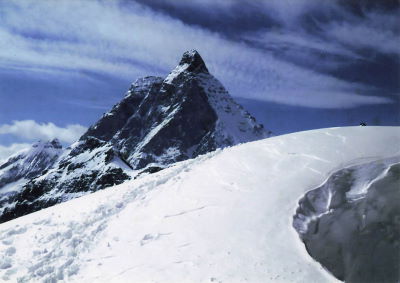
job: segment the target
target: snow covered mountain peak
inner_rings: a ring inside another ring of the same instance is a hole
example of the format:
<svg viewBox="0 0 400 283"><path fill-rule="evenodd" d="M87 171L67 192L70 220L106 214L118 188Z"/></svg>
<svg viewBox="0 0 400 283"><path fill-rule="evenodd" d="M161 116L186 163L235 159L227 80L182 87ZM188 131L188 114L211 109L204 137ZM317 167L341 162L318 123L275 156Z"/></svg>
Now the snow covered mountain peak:
<svg viewBox="0 0 400 283"><path fill-rule="evenodd" d="M195 50L191 50L184 53L180 62L172 72L165 78L164 83L169 84L173 84L174 79L181 77L182 75L186 75L190 74L194 76L198 74L210 74L202 58L199 53Z"/></svg>
<svg viewBox="0 0 400 283"><path fill-rule="evenodd" d="M205 63L199 53L195 50L190 50L192 51L186 51L183 55L181 60L178 66L187 66L186 69L187 71L195 73L209 73Z"/></svg>
<svg viewBox="0 0 400 283"><path fill-rule="evenodd" d="M2 164L0 164L0 188L9 183L15 182L22 178L26 178L26 179L38 176L46 169L52 166L53 164L62 153L62 146L58 140L55 139L51 141L39 141L35 143L29 148L24 149L11 156Z"/></svg>
<svg viewBox="0 0 400 283"><path fill-rule="evenodd" d="M219 81L211 75L198 52L193 50L184 53L178 66L165 78L150 76L138 79L130 87L124 98L87 130L87 132L63 154L53 168L40 177L33 179L24 187L24 191L12 201L14 207L0 216L0 222L11 219L72 198L114 185L119 184L130 178L134 178L143 173L150 173L158 171L176 162L190 159L217 149L232 146L240 143L258 140L269 136L269 132L238 104L233 99Z"/></svg>
<svg viewBox="0 0 400 283"><path fill-rule="evenodd" d="M9 157L4 163L0 164L0 215L8 207L12 204L12 199L18 195L23 190L23 186L31 179L41 175L55 164L61 154L62 154L63 150L62 146L57 139L50 141L39 141L33 144L31 147L24 149Z"/></svg>
<svg viewBox="0 0 400 283"><path fill-rule="evenodd" d="M193 50L184 53L179 64L164 80L159 77L150 76L138 79L133 83L124 99L116 105L82 136L81 140L91 136L110 143L120 153L120 157L135 169L141 169L150 165L161 167L179 161L194 157L219 148L268 137L270 133L263 128L251 115L235 102L220 82L210 74L203 60L197 51Z"/></svg>
<svg viewBox="0 0 400 283"><path fill-rule="evenodd" d="M61 144L57 138L54 139L50 141L42 141L40 140L33 144L32 147L35 148L42 149L49 148L58 149L62 149L62 145Z"/></svg>
<svg viewBox="0 0 400 283"><path fill-rule="evenodd" d="M191 85L191 88L196 88L196 90L188 91L188 95L204 96L212 110L217 116L215 127L214 138L218 144L227 146L269 137L271 132L264 129L263 125L257 123L255 119L240 105L236 103L222 84L214 76L210 74L203 60L200 55L195 49L184 53L179 64L165 79L159 93L163 94L171 93L170 89L176 90L186 85ZM181 96L180 100L186 100L187 98ZM179 91L172 94L179 96ZM199 99L197 98L189 98L192 99Z"/></svg>

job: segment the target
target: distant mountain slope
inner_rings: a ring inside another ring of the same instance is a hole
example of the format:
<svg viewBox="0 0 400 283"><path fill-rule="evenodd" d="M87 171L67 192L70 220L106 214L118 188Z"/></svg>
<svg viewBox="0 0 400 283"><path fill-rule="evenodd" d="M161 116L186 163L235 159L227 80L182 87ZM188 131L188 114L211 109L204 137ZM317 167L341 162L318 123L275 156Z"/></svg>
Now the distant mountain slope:
<svg viewBox="0 0 400 283"><path fill-rule="evenodd" d="M10 205L0 216L0 223L25 214L110 186L121 183L144 172L155 172L173 163L195 157L217 149L245 142L266 138L270 133L257 123L253 117L232 99L221 83L210 74L203 60L197 51L185 52L178 66L164 79L156 77L147 77L139 79L132 85L123 100L106 113L75 143L69 148L54 167L45 174L32 180L25 186L23 191L10 201Z"/></svg>
<svg viewBox="0 0 400 283"><path fill-rule="evenodd" d="M204 155L195 159L184 161L159 172L40 211L0 225L0 278L11 282L48 281L64 280L70 282L306 282L314 283L338 281L309 256L299 236L293 226L293 217L301 199L309 191L320 186L335 171L350 166L399 155L400 127L350 127L317 130L286 135L244 144ZM353 266L352 271L363 270L363 266Z"/></svg>
<svg viewBox="0 0 400 283"><path fill-rule="evenodd" d="M51 168L63 152L62 146L56 138L54 140L46 142L40 141L33 144L32 147L24 149L13 155L0 165L0 215L6 207L10 199L20 192L25 184L31 179L41 175L47 170Z"/></svg>
<svg viewBox="0 0 400 283"><path fill-rule="evenodd" d="M2 164L0 164L0 189L6 185L19 180L23 178L28 179L36 177L44 172L43 171L50 168L60 155L62 152L62 146L56 138L54 140L47 142L40 141L33 144L31 148L27 148L11 156Z"/></svg>

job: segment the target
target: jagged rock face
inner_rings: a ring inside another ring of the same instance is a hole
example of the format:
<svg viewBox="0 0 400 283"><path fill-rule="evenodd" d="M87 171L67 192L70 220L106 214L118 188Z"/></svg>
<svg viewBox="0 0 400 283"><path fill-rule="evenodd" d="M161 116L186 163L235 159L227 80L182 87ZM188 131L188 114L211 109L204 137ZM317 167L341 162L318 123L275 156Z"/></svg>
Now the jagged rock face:
<svg viewBox="0 0 400 283"><path fill-rule="evenodd" d="M198 52L191 51L184 54L180 63L165 79L157 77L147 77L139 79L133 84L123 100L117 104L83 135L78 142L72 145L60 159L53 169L42 176L32 180L25 186L24 191L14 202L14 208L7 211L0 217L1 222L87 193L120 183L142 172L154 172L175 162L191 158L220 148L267 137L269 133L261 125L257 124L254 118L232 99L221 83L210 74Z"/></svg>
<svg viewBox="0 0 400 283"><path fill-rule="evenodd" d="M137 81L131 88L124 100L118 104L97 123L89 129L83 138L90 136L110 142L121 154L122 158L128 162L134 169L141 169L151 164L165 165L197 156L216 149L244 142L260 139L269 136L262 126L256 123L253 117L234 102L222 85L210 74L201 57L196 51L185 53L179 65L164 79L153 77L148 77Z"/></svg>
<svg viewBox="0 0 400 283"><path fill-rule="evenodd" d="M162 82L162 78L154 77L148 76L150 77L141 78L132 84L125 98L121 102L117 104L94 125L88 129L88 131L82 136L80 140L85 140L87 137L92 136L104 141L110 141L114 137L116 133L122 129L127 122L134 114L137 110L145 96L150 92L157 91L160 87Z"/></svg>

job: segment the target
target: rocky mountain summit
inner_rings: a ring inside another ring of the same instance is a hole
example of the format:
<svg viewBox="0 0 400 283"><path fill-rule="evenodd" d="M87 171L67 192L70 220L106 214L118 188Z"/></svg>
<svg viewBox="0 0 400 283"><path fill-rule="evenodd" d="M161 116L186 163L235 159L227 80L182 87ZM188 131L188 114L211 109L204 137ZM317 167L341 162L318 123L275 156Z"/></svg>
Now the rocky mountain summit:
<svg viewBox="0 0 400 283"><path fill-rule="evenodd" d="M0 216L0 221L3 222L34 211L110 186L121 183L144 173L158 171L171 164L198 156L216 149L265 138L270 134L242 107L236 103L218 80L211 75L198 52L193 50L184 53L179 65L165 78L151 76L138 79L131 86L125 97L108 112L103 115L78 141L70 146L51 169L41 176L31 179L13 200L11 205Z"/></svg>
<svg viewBox="0 0 400 283"><path fill-rule="evenodd" d="M206 66L197 51L185 52L179 65L164 79L156 77L148 77L137 80L131 87L126 97L85 133L81 140L92 137L111 143L121 153L121 157L135 169L141 169L153 163L158 166L168 164L194 157L216 149L244 142L260 139L269 136L261 125L257 124L254 118L232 99L220 82L210 75Z"/></svg>

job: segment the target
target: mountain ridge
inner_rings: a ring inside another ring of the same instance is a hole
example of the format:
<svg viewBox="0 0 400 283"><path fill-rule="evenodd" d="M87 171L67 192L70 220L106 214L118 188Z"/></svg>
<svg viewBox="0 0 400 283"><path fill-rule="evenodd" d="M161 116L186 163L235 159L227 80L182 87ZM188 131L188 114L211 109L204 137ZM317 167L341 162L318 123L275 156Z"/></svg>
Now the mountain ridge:
<svg viewBox="0 0 400 283"><path fill-rule="evenodd" d="M241 143L265 138L271 135L242 107L236 103L219 81L210 74L198 51L192 50L184 53L177 67L165 78L150 76L137 79L130 87L124 98L87 130L78 141L69 147L54 166L43 175L30 180L19 195L14 198L12 209L7 209L0 217L1 222L95 191L118 184L144 173L156 172L176 162L190 159L217 149Z"/></svg>

